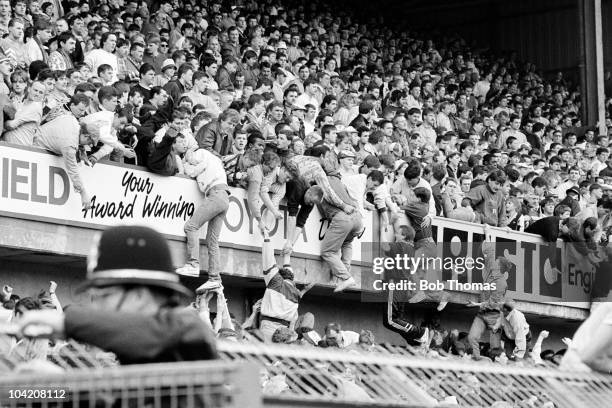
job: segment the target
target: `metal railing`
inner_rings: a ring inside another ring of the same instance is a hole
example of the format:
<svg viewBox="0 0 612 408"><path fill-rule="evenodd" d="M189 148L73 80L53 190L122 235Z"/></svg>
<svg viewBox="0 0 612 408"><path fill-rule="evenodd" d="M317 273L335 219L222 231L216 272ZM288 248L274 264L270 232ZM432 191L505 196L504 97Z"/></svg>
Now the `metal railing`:
<svg viewBox="0 0 612 408"><path fill-rule="evenodd" d="M495 363L482 363L449 358L445 359L420 356L413 350L379 347L349 350L327 349L304 346L268 345L259 343L219 342L222 361L170 363L119 367L111 354L72 342L51 349L47 360L32 360L24 363L24 356L13 354L0 358L0 407L34 406L209 407L239 407L258 408L260 404L274 406L431 407L435 406L488 407L600 408L612 406L612 377L597 374L565 372L550 368L531 368ZM64 392L66 398L11 399L10 390L46 390Z"/></svg>
<svg viewBox="0 0 612 408"><path fill-rule="evenodd" d="M533 368L449 359L435 359L406 354L396 354L382 349L345 351L306 347L254 344L223 343L220 349L225 360L257 363L266 368L265 377L270 383L263 383L264 395L269 399L304 401L343 401L365 406L400 406L421 407L438 406L442 402L450 405L458 403L462 407L485 407L494 406L505 407L526 406L555 408L595 408L612 406L612 376L565 372L550 368Z"/></svg>
<svg viewBox="0 0 612 408"><path fill-rule="evenodd" d="M36 407L40 406L59 407L203 407L211 408L224 407L242 408L247 407L259 408L262 404L260 387L257 381L257 366L249 364L215 361L189 362L108 367L104 368L77 369L54 374L44 373L45 369L40 365L32 365L40 368L40 373L21 373L0 377L0 407Z"/></svg>

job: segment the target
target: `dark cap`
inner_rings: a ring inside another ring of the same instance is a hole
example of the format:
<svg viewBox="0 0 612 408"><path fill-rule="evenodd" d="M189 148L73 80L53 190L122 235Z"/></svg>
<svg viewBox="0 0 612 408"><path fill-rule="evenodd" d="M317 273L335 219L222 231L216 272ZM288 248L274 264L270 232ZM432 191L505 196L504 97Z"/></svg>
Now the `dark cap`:
<svg viewBox="0 0 612 408"><path fill-rule="evenodd" d="M572 187L566 190L566 195L572 193L578 196L580 195L580 193L579 189L575 186Z"/></svg>
<svg viewBox="0 0 612 408"><path fill-rule="evenodd" d="M105 230L101 235L99 241L95 242L88 258L87 279L81 289L92 287L100 287L122 285L141 285L168 289L186 296L192 296L191 291L181 284L179 278L173 267L170 250L166 240L160 233L148 227L142 226L117 226Z"/></svg>

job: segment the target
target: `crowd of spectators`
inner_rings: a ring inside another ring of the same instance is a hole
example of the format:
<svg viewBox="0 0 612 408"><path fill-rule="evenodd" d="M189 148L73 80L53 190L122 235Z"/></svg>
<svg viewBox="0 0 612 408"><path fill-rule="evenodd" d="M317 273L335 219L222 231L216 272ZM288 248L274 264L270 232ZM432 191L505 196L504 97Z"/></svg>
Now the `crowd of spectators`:
<svg viewBox="0 0 612 408"><path fill-rule="evenodd" d="M314 331L314 317L309 312L297 318L299 300L309 288L296 289L289 256L314 205L330 223L321 255L337 281L337 293L356 283L350 272L351 242L363 230L363 213L374 210L381 218L381 240L427 249L432 240L431 221L436 216L539 234L550 243L562 239L578 243L593 264L601 261L612 232L612 165L609 134L600 134L594 124L582 124L578 88L559 73L548 79L528 62L471 47L456 37L435 38L375 22L364 23L332 2L312 1L308 6L282 1L195 2L122 0L51 2L0 0L0 75L0 104L3 110L1 140L18 145L42 148L61 155L84 208L91 207L89 189L81 180L79 167L107 160L139 165L165 177L182 174L195 178L206 199L185 226L190 257L179 272L186 275L200 274L198 231L208 221L209 280L193 306L223 338L255 338L246 328L255 328L264 341L359 350L378 349L371 331L348 332L335 323L328 324L322 337ZM220 309L224 308L217 240L227 206L227 186L247 188L250 209L262 234L266 293L244 325L233 321L227 308L214 320L207 306L216 293ZM509 358L540 363L542 359L557 363L563 352L540 351L547 332L541 333L530 353L527 322L514 303L502 298L485 300L472 328L477 335L487 328L504 339L505 354L500 343L480 345L476 336L441 327L435 319L417 326L407 340L422 353L442 357L471 355L507 363ZM290 228L278 268L266 234L275 219L283 218L278 205L287 198ZM17 313L20 304L10 293L4 307ZM492 260L491 271L505 268L502 261Z"/></svg>

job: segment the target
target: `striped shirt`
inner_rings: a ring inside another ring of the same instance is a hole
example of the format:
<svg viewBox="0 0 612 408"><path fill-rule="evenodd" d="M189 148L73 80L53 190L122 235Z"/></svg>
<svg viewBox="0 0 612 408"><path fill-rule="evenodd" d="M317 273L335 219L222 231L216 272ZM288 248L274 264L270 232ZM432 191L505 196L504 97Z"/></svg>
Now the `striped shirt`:
<svg viewBox="0 0 612 408"><path fill-rule="evenodd" d="M330 184L326 174L317 158L305 156L297 155L290 158L286 162L286 166L290 169L292 173L296 174L304 181L306 185L311 185L315 183L323 189L325 199L329 204L342 209L345 203L336 193Z"/></svg>
<svg viewBox="0 0 612 408"><path fill-rule="evenodd" d="M15 115L14 123L18 124L16 128L5 132L4 138L7 142L25 146L33 146L35 140L38 136L40 132L39 126L42 120L43 108L43 104L40 102L35 102L31 101L25 103L19 111Z"/></svg>

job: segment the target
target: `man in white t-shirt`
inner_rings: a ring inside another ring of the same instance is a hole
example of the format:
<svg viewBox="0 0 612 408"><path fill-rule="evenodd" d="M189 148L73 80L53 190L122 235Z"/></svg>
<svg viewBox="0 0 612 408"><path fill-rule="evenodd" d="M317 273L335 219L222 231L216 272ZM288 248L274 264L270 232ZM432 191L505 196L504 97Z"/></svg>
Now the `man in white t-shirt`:
<svg viewBox="0 0 612 408"><path fill-rule="evenodd" d="M113 70L113 75L110 82L113 83L118 81L118 63L117 56L113 53L116 47L117 39L116 35L109 32L102 35L101 40L102 48L98 49L94 49L85 56L84 62L89 66L93 73L98 73L98 67L104 64L110 65Z"/></svg>

